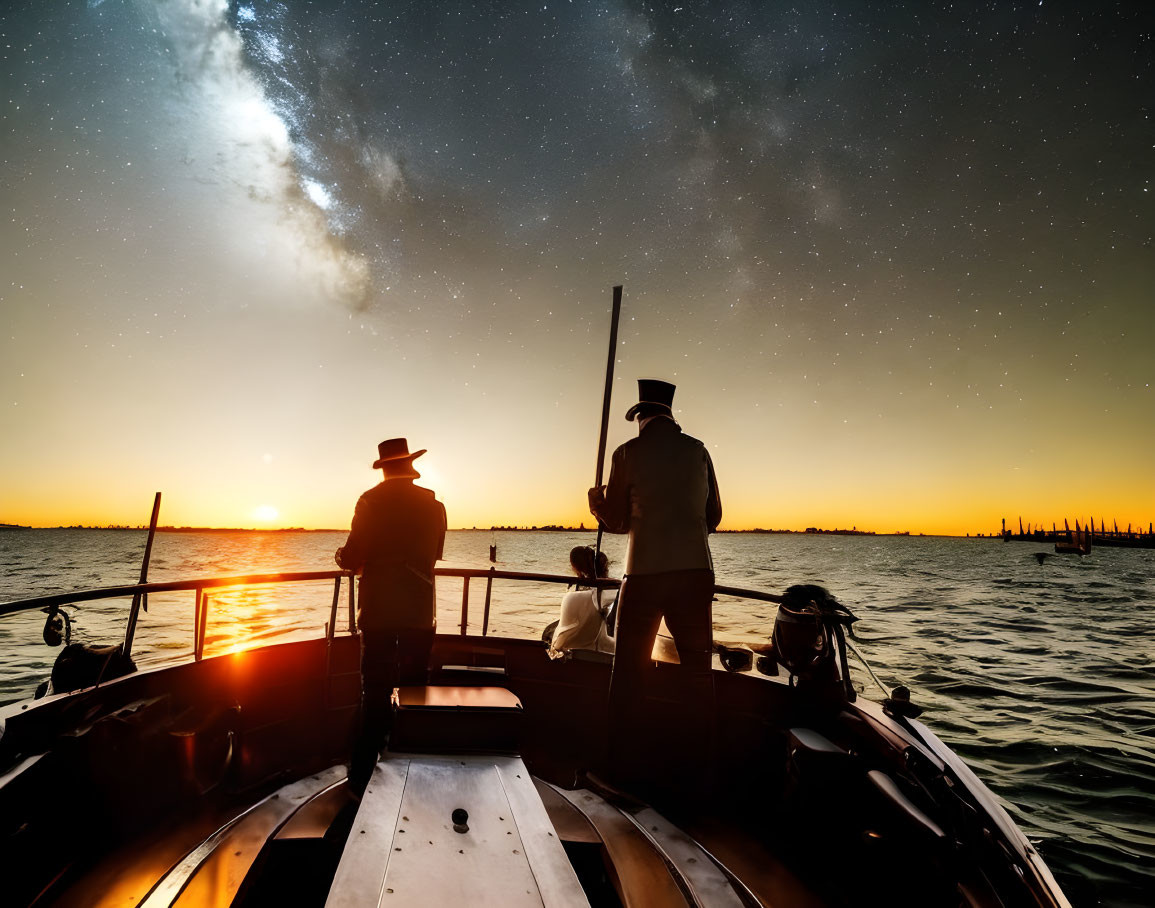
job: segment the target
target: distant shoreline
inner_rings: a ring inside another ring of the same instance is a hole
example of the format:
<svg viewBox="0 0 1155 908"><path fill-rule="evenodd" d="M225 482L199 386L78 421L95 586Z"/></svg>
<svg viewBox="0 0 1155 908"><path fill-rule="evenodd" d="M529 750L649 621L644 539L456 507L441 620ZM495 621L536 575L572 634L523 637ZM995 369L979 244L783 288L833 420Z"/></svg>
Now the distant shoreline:
<svg viewBox="0 0 1155 908"><path fill-rule="evenodd" d="M245 532L268 533L321 533L348 532L348 528L320 528L314 529L297 527L281 528L235 527L220 527L158 526L156 533L228 533ZM141 532L149 530L148 526L141 525L135 526L108 525L104 526L88 525L63 525L48 527L36 527L6 524L0 524L0 530L72 530L95 531L122 531Z"/></svg>
<svg viewBox="0 0 1155 908"><path fill-rule="evenodd" d="M999 539L998 534L961 534L915 533L905 531L886 533L853 529L834 529L808 528L803 530L752 528L748 529L720 529L717 534L828 536L904 537L915 538L976 538ZM239 533L300 534L317 533L347 533L349 528L313 528L291 527L281 528L231 527L158 526L157 533L186 533L218 534ZM543 526L518 526L462 527L450 528L450 532L548 532L593 533L597 527L547 525ZM146 532L147 526L123 526L117 525L95 526L81 525L42 527L8 524L0 524L0 532L7 530L65 530Z"/></svg>

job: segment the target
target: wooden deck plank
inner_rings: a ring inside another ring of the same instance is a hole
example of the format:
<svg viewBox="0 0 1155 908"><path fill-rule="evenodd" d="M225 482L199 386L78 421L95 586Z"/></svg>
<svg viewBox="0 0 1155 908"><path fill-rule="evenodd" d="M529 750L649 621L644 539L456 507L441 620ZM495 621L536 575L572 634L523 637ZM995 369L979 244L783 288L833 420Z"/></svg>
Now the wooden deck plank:
<svg viewBox="0 0 1155 908"><path fill-rule="evenodd" d="M409 765L407 761L389 760L378 763L368 784L352 827L326 903L327 908L362 908L380 903L390 851L396 832Z"/></svg>
<svg viewBox="0 0 1155 908"><path fill-rule="evenodd" d="M512 810L545 908L578 908L589 905L579 880L567 857L530 775L521 759L505 757L495 760L510 806Z"/></svg>
<svg viewBox="0 0 1155 908"><path fill-rule="evenodd" d="M727 822L715 819L694 824L689 831L704 848L739 878L764 906L788 906L792 908L822 908L828 904L798 877L765 842Z"/></svg>
<svg viewBox="0 0 1155 908"><path fill-rule="evenodd" d="M535 779L535 785L555 830L563 842L600 843L601 839L587 818L549 783Z"/></svg>
<svg viewBox="0 0 1155 908"><path fill-rule="evenodd" d="M285 786L205 840L169 872L141 904L145 908L179 905L189 906L230 905L254 862L268 840L295 811L346 776L344 767L334 767Z"/></svg>
<svg viewBox="0 0 1155 908"><path fill-rule="evenodd" d="M517 756L441 756L390 754L380 763L358 813L329 895L329 908L372 906L541 906L575 908L588 903L523 763ZM465 824L454 824L453 813L460 808L469 814Z"/></svg>
<svg viewBox="0 0 1155 908"><path fill-rule="evenodd" d="M695 840L652 808L647 807L627 814L644 833L676 867L700 904L716 908L743 908L746 904L735 890L727 876Z"/></svg>
<svg viewBox="0 0 1155 908"><path fill-rule="evenodd" d="M618 894L626 908L670 908L693 905L651 840L627 817L595 793L582 789L571 791L557 789L560 794L568 800L588 818L601 838L612 862L617 879Z"/></svg>
<svg viewBox="0 0 1155 908"><path fill-rule="evenodd" d="M432 759L412 760L402 806L403 817L390 855L382 904L409 906L450 905L503 906L542 904L511 809L492 760L472 761L460 758ZM465 832L456 832L451 816L458 807L469 812Z"/></svg>
<svg viewBox="0 0 1155 908"><path fill-rule="evenodd" d="M279 841L302 839L320 839L324 837L342 809L353 802L354 796L350 791L346 782L341 782L315 797L297 811L276 834L275 839Z"/></svg>

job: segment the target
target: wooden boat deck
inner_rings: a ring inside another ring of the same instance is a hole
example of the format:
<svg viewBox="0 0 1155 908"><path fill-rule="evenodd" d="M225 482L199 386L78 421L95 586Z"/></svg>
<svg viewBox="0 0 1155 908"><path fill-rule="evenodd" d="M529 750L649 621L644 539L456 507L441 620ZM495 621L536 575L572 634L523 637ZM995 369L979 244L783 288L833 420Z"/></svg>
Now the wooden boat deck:
<svg viewBox="0 0 1155 908"><path fill-rule="evenodd" d="M587 899L523 762L516 756L448 755L442 756L390 754L378 764L364 795L326 903L329 908L362 908L377 905L401 906L456 905L491 906L586 906Z"/></svg>

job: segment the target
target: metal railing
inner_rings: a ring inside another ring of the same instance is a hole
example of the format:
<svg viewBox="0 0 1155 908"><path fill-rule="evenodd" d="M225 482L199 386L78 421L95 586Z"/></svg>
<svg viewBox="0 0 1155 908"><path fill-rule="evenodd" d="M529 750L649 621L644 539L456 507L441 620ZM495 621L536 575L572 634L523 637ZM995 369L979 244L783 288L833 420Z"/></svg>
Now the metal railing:
<svg viewBox="0 0 1155 908"><path fill-rule="evenodd" d="M350 572L336 570L332 571L269 573L137 584L60 593L9 602L0 604L0 617L19 612L70 605L82 602L133 596L122 651L125 656L131 656L134 633L140 609L147 611L149 594L188 591L194 592L193 653L197 661L203 658L209 601L206 590L270 584L326 580L333 580L333 595L326 635L331 638L335 629L342 579L353 576ZM354 584L350 583L348 589L349 627L355 626Z"/></svg>
<svg viewBox="0 0 1155 908"><path fill-rule="evenodd" d="M42 596L0 604L0 617L19 612L112 598L133 596L123 651L126 656L131 655L132 635L141 608L147 611L148 596L152 594L185 591L194 591L194 658L199 661L203 658L210 599L209 590L269 584L333 580L333 591L325 637L331 639L335 634L343 580L347 578L351 581L355 575L347 571L323 571L270 573L145 583L85 590ZM435 576L463 578L460 616L460 636L468 633L470 584L473 579L486 578L481 635L486 637L489 628L493 585L496 580L572 585L579 581L586 588L617 589L622 581L613 578L591 579L565 575L483 569L442 567L435 569ZM714 594L771 602L781 602L782 596L757 591L718 585ZM347 589L348 624L351 633L356 624L355 584L350 582Z"/></svg>

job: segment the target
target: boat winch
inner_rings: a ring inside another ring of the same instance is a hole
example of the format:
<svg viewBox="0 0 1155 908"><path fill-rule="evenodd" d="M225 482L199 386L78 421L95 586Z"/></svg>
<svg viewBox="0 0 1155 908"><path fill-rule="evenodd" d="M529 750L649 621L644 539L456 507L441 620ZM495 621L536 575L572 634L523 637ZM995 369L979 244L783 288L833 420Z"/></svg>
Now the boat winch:
<svg viewBox="0 0 1155 908"><path fill-rule="evenodd" d="M823 587L811 584L789 586L779 607L772 634L774 650L778 660L799 682L817 682L838 680L837 664L841 662L848 699L854 700L854 692L846 676L845 633L857 618Z"/></svg>
<svg viewBox="0 0 1155 908"><path fill-rule="evenodd" d="M45 644L52 647L60 646L62 641L66 647L71 643L71 619L67 613L54 604L41 609L46 615L46 617L42 632L42 637Z"/></svg>
<svg viewBox="0 0 1155 908"><path fill-rule="evenodd" d="M72 623L69 614L54 603L42 609L46 616L42 632L43 643L51 647L63 646L54 663L50 681L43 682L35 689L34 698L39 699L50 693L57 694L92 686L134 672L137 668L131 657L124 656L120 645L102 646L83 643L72 643Z"/></svg>

